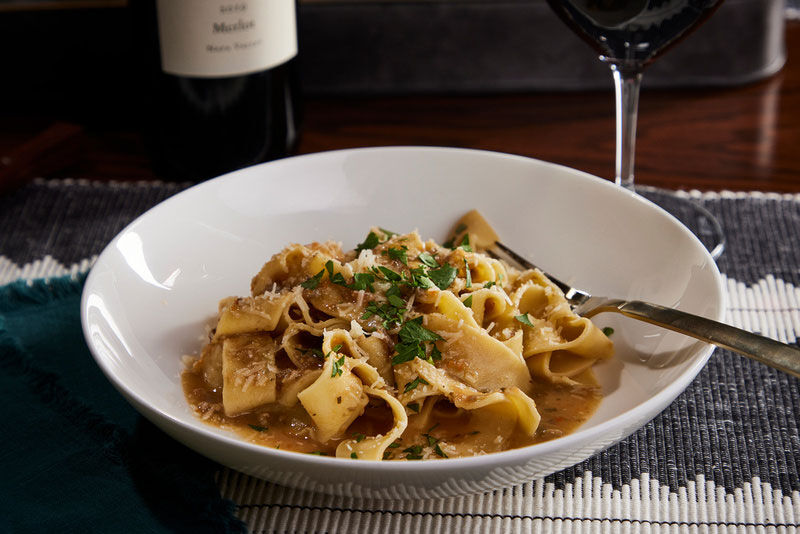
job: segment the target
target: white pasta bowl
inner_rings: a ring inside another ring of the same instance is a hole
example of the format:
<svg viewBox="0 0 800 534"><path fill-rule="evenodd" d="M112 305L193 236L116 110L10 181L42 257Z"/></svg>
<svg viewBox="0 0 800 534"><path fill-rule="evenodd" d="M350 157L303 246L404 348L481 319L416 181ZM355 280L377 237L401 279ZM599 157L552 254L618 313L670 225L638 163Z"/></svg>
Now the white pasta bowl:
<svg viewBox="0 0 800 534"><path fill-rule="evenodd" d="M685 227L657 206L607 181L568 168L508 154L448 148L393 147L336 151L286 159L240 170L190 188L154 207L125 228L102 252L87 279L82 300L82 324L89 348L108 379L139 412L180 442L221 464L280 484L341 495L390 498L446 496L490 490L541 477L584 460L642 427L678 396L696 376L712 353L712 347L643 323L610 314L599 315L595 322L615 329L616 358L595 366L605 397L595 415L574 434L524 448L477 457L428 461L377 462L323 457L267 448L243 441L233 433L202 423L192 412L181 389L182 356L199 352L205 326L215 314L218 300L227 295L248 295L250 279L268 258L289 243L337 240L347 249L362 241L371 225L403 232L418 229L423 237L440 240L464 212L476 207L495 226L503 242L547 271L594 294L647 300L719 320L725 308L721 274L703 246Z"/></svg>

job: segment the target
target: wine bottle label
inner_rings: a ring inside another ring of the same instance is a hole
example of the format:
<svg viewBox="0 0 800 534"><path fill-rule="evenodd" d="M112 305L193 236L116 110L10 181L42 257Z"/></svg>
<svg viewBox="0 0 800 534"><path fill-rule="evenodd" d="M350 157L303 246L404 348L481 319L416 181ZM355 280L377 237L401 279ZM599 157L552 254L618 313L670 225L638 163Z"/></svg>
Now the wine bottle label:
<svg viewBox="0 0 800 534"><path fill-rule="evenodd" d="M268 69L286 62L297 54L297 36L295 10L295 0L157 0L157 11L163 71L170 74L191 77L222 77L242 75Z"/></svg>

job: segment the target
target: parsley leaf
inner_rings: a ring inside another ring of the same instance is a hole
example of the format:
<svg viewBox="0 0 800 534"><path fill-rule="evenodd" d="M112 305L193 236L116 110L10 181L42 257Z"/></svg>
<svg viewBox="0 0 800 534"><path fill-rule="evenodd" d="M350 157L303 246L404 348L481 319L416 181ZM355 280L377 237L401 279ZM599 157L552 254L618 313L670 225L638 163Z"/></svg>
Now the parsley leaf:
<svg viewBox="0 0 800 534"><path fill-rule="evenodd" d="M515 319L521 323L532 327L534 326L530 320L528 314L523 314L515 316Z"/></svg>
<svg viewBox="0 0 800 534"><path fill-rule="evenodd" d="M426 266L430 268L438 268L439 265L434 256L427 252L423 252L418 256L418 260Z"/></svg>
<svg viewBox="0 0 800 534"><path fill-rule="evenodd" d="M431 348L431 350L429 363L433 363L442 359L442 356L440 351L436 345L432 343Z"/></svg>
<svg viewBox="0 0 800 534"><path fill-rule="evenodd" d="M398 282L402 280L402 276L398 273L384 266L378 266L377 268L373 267L373 272L379 275L383 275L384 279L391 282Z"/></svg>
<svg viewBox="0 0 800 534"><path fill-rule="evenodd" d="M609 337L614 333L614 329L611 327L604 327L602 330L603 333L608 337Z"/></svg>
<svg viewBox="0 0 800 534"><path fill-rule="evenodd" d="M407 406L407 407L416 413L419 413L420 409L419 403L415 402L413 403L409 403ZM390 447L392 446L391 444Z"/></svg>
<svg viewBox="0 0 800 534"><path fill-rule="evenodd" d="M438 444L439 440L439 439L429 434L423 432L422 436L426 438L428 443L428 446L432 447L437 444Z"/></svg>
<svg viewBox="0 0 800 534"><path fill-rule="evenodd" d="M363 441L366 437L366 435L362 433L357 433L352 437L354 437L357 443Z"/></svg>
<svg viewBox="0 0 800 534"><path fill-rule="evenodd" d="M379 243L379 238L374 232L370 231L366 238L364 242L357 245L355 251L358 254L362 250L375 248Z"/></svg>
<svg viewBox="0 0 800 534"><path fill-rule="evenodd" d="M425 359L425 352L423 347L418 343L413 343L409 344L403 343L398 343L395 347L397 354L392 357L392 365L397 365L408 362L418 357L421 359Z"/></svg>
<svg viewBox="0 0 800 534"><path fill-rule="evenodd" d="M406 459L412 460L422 459L422 445L414 445L407 448L401 452L407 453Z"/></svg>
<svg viewBox="0 0 800 534"><path fill-rule="evenodd" d="M468 262L467 261L464 257L465 275L466 283L465 287L467 288L471 288L472 286L472 282L471 273Z"/></svg>
<svg viewBox="0 0 800 534"><path fill-rule="evenodd" d="M312 290L316 288L320 282L323 275L324 275L325 269L321 270L315 275L307 279L307 280L300 284L304 289Z"/></svg>
<svg viewBox="0 0 800 534"><path fill-rule="evenodd" d="M418 287L424 289L430 288L434 286L433 282L428 277L423 265L409 270L409 274L404 281L408 285L412 287Z"/></svg>
<svg viewBox="0 0 800 534"><path fill-rule="evenodd" d="M411 391L418 387L420 384L429 385L429 383L423 378L418 376L417 378L406 384L404 389L404 393Z"/></svg>
<svg viewBox="0 0 800 534"><path fill-rule="evenodd" d="M422 316L404 322L398 333L398 337L400 341L395 347L397 353L392 359L392 365L398 365L412 360L418 358L432 362L437 359L441 359L441 353L433 342L444 338L422 326ZM424 344L429 342L432 344L431 353L431 357L426 357Z"/></svg>
<svg viewBox="0 0 800 534"><path fill-rule="evenodd" d="M247 425L254 430L258 431L259 432L265 432L269 430L269 428L267 427L262 426L258 425L251 424Z"/></svg>
<svg viewBox="0 0 800 534"><path fill-rule="evenodd" d="M406 246L402 246L399 248L388 248L388 254L389 258L399 261L404 264L408 266L408 262L407 253L408 249Z"/></svg>
<svg viewBox="0 0 800 534"><path fill-rule="evenodd" d="M387 230L379 226L379 230L383 233L384 233L385 237L386 240L390 239L398 234L389 230Z"/></svg>
<svg viewBox="0 0 800 534"><path fill-rule="evenodd" d="M372 284L374 283L375 279L374 275L370 273L355 273L353 283L348 287L355 291L367 290L374 293L374 288Z"/></svg>
<svg viewBox="0 0 800 534"><path fill-rule="evenodd" d="M355 459L359 458L358 457L356 452L352 452L350 456L350 458Z"/></svg>
<svg viewBox="0 0 800 534"><path fill-rule="evenodd" d="M463 302L464 306L471 308L472 304L473 296L471 293Z"/></svg>
<svg viewBox="0 0 800 534"><path fill-rule="evenodd" d="M443 458L448 458L448 455L441 449L439 444L437 442L434 446L434 452L439 456Z"/></svg>
<svg viewBox="0 0 800 534"><path fill-rule="evenodd" d="M442 340L443 338L434 332L422 326L423 316L419 316L405 322L398 333L399 340L404 343L420 343L430 341Z"/></svg>
<svg viewBox="0 0 800 534"><path fill-rule="evenodd" d="M342 368L344 364L345 360L345 356L342 356L339 360L333 359L332 362L332 368L331 377L334 378L343 374Z"/></svg>
<svg viewBox="0 0 800 534"><path fill-rule="evenodd" d="M469 233L465 234L459 246L461 248L465 251L468 252L473 252L473 250L470 244Z"/></svg>
<svg viewBox="0 0 800 534"><path fill-rule="evenodd" d="M443 266L437 269L429 270L427 274L429 279L438 287L442 290L447 289L455 279L457 274L457 269L448 264L444 264Z"/></svg>
<svg viewBox="0 0 800 534"><path fill-rule="evenodd" d="M383 320L383 327L389 329L402 321L403 314L405 311L405 306L401 309L393 306L388 303L378 303L372 300L365 308L365 312L361 315L361 320L367 320L375 314Z"/></svg>
<svg viewBox="0 0 800 534"><path fill-rule="evenodd" d="M406 302L401 298L395 295L388 295L387 299L390 304L396 308L402 308L404 309L406 305Z"/></svg>

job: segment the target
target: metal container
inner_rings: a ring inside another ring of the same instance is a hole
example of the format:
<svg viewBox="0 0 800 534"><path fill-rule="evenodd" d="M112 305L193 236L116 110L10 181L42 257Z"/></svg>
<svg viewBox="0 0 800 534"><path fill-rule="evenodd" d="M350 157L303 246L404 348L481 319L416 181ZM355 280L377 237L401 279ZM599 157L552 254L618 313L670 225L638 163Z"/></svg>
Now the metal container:
<svg viewBox="0 0 800 534"><path fill-rule="evenodd" d="M304 90L311 94L359 94L528 91L533 90L578 90L612 87L607 67L597 60L597 54L558 19L544 0L476 0L362 1L308 0L300 4L300 45ZM644 85L654 87L721 86L742 84L769 76L781 69L785 61L784 26L785 0L726 0L708 21L646 69Z"/></svg>

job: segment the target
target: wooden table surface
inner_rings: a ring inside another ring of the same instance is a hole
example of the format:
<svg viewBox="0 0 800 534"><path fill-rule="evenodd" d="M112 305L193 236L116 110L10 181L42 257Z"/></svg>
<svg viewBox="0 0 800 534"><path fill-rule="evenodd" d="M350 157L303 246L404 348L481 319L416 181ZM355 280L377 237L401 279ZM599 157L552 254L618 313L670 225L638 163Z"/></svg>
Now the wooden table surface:
<svg viewBox="0 0 800 534"><path fill-rule="evenodd" d="M520 154L566 165L606 178L614 178L614 111L611 75L608 91L583 92L539 92L492 95L428 95L353 97L314 97L305 101L305 118L298 154L350 147L390 145L432 145L477 148ZM641 94L636 165L638 183L680 189L800 192L800 22L787 22L788 62L780 72L765 80L737 87L703 89L645 90ZM44 114L7 114L0 119L0 166L12 163L13 172L0 171L0 190L35 176L117 180L156 180L137 128L107 120L100 125L74 119L55 128L58 150L49 150L52 140L29 141L61 118Z"/></svg>

